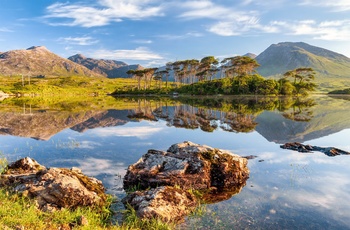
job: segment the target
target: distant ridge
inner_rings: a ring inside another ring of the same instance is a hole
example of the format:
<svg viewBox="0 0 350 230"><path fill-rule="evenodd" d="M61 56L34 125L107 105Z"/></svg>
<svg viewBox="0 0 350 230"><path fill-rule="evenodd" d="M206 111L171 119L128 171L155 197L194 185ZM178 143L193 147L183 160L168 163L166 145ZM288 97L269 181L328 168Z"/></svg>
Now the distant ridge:
<svg viewBox="0 0 350 230"><path fill-rule="evenodd" d="M60 76L64 77L71 76L87 76L91 77L94 76L99 77L103 77L100 74L93 72L85 67L75 63L67 59L61 57L53 53L43 46L33 46L25 50L15 50L4 52L0 54L0 75L8 76L15 75L25 75L36 76L40 75L49 76Z"/></svg>
<svg viewBox="0 0 350 230"><path fill-rule="evenodd" d="M303 42L281 42L283 43L273 44L255 58L260 65L260 66L257 70L260 74L266 77L271 76L284 74L286 71L301 67L311 67L317 72L320 77L348 77L350 80L350 58L338 53L322 48L310 45Z"/></svg>
<svg viewBox="0 0 350 230"><path fill-rule="evenodd" d="M257 55L252 53L248 53L242 56L244 56L249 57L253 59L254 59L258 56Z"/></svg>
<svg viewBox="0 0 350 230"><path fill-rule="evenodd" d="M123 62L119 61L111 60L99 59L87 58L81 54L77 54L67 58L70 60L74 62L84 66L91 70L104 76L110 78L125 78L129 77L127 73L126 72L131 69L135 70L136 69L143 69L143 67L139 65L129 65Z"/></svg>

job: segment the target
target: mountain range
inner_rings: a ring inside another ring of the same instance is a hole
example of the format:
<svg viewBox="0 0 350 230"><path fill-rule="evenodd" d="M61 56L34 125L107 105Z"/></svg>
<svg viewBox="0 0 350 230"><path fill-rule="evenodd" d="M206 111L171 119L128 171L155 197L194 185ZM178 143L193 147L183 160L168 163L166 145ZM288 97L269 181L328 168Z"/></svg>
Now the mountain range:
<svg viewBox="0 0 350 230"><path fill-rule="evenodd" d="M40 75L49 76L63 76L63 77L76 75L92 77L93 76L98 77L102 77L102 75L98 73L92 71L85 67L67 59L61 57L51 52L46 48L42 46L34 46L24 50L15 50L4 52L0 54L0 75L8 76L15 75L25 75L36 76Z"/></svg>
<svg viewBox="0 0 350 230"><path fill-rule="evenodd" d="M67 58L70 60L76 63L84 66L91 70L104 76L110 78L127 78L128 76L127 71L131 69L135 70L136 69L143 69L143 67L139 65L129 65L125 63L120 61L110 60L99 59L87 58L81 54L77 54Z"/></svg>
<svg viewBox="0 0 350 230"><path fill-rule="evenodd" d="M25 50L16 50L4 52L0 52L0 75L8 76L21 74L25 75L66 76L71 76L75 75L114 78L127 78L128 76L126 72L131 69L144 69L139 65L130 65L120 61L88 58L80 54L73 55L67 59L59 56L51 52L43 46L34 46ZM341 82L347 82L350 78L350 58L338 53L322 48L314 46L301 42L284 42L271 45L259 55L248 53L244 55L256 59L260 66L256 71L264 77L278 77L290 70L300 67L310 67L314 69L317 74L317 78L324 82L332 78L337 80L339 85L347 85Z"/></svg>
<svg viewBox="0 0 350 230"><path fill-rule="evenodd" d="M61 57L50 51L45 46L33 46L24 50L13 50L5 52L0 52L0 75L7 76L19 75L42 76L56 77L59 76L63 77L74 76L102 77L115 78L125 78L129 76L125 73L130 69L142 69L143 67L139 65L130 65L119 61L87 58L80 54L69 57L68 59Z"/></svg>

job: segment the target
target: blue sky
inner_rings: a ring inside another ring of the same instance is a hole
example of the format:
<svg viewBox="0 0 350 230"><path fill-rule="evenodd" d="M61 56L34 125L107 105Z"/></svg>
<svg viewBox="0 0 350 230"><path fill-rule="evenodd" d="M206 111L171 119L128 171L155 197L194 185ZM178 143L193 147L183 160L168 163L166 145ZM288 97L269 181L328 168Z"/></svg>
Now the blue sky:
<svg viewBox="0 0 350 230"><path fill-rule="evenodd" d="M244 0L240 1L228 0L196 0L192 1L180 0L90 0L80 1L72 0L68 1L34 0L0 0L0 52L16 49L25 49L34 45L42 45L64 58L79 53L88 57L119 60L127 63L158 67L169 61L188 59L200 59L205 56L212 55L221 59L228 56L241 55L250 52L258 55L270 45L286 41L297 42L301 41L335 51L350 57L350 0Z"/></svg>

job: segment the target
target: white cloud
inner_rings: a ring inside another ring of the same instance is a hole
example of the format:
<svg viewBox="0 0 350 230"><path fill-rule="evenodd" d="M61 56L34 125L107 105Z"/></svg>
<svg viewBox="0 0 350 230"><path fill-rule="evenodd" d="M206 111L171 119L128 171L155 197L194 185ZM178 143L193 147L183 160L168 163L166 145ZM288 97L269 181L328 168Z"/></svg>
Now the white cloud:
<svg viewBox="0 0 350 230"><path fill-rule="evenodd" d="M303 35L310 36L314 39L322 40L337 41L346 41L350 40L350 20L343 20L329 21L317 22L313 20L306 20L304 21L282 22L274 22L274 26L280 26L281 30L282 28L286 34L293 35Z"/></svg>
<svg viewBox="0 0 350 230"><path fill-rule="evenodd" d="M120 0L116 1L112 0L99 0L95 5L89 6L81 4L59 3L51 4L47 9L47 14L44 18L53 20L54 19L63 19L67 21L53 22L49 22L50 25L76 26L89 27L102 26L110 24L112 22L119 22L125 19L139 20L139 19L157 16L162 16L161 10L161 6L152 6L152 0Z"/></svg>
<svg viewBox="0 0 350 230"><path fill-rule="evenodd" d="M240 11L235 9L231 7L223 6L216 4L211 1L194 1L183 4L181 7L185 8L185 11L179 15L179 17L187 20L202 19L210 19L214 21L211 25L207 26L207 31L222 36L235 36L245 34L253 30L253 31L269 33L274 33L278 31L277 28L272 25L265 26L260 24L259 13L255 11ZM247 1L246 4L250 4Z"/></svg>
<svg viewBox="0 0 350 230"><path fill-rule="evenodd" d="M144 139L152 135L161 131L162 131L162 128L156 127L149 127L143 126L145 127L114 127L99 129L95 130L94 134L104 137L109 136L129 137L136 137L140 139Z"/></svg>
<svg viewBox="0 0 350 230"><path fill-rule="evenodd" d="M14 31L9 29L5 27L0 27L0 32L14 32Z"/></svg>
<svg viewBox="0 0 350 230"><path fill-rule="evenodd" d="M337 12L345 11L349 11L350 9L350 1L348 0L331 0L333 1L325 0L304 0L299 4L304 5L309 5L319 7L323 7L331 9L334 11L339 11Z"/></svg>
<svg viewBox="0 0 350 230"><path fill-rule="evenodd" d="M162 35L158 35L157 37L169 40L178 40L194 37L200 37L205 36L201 33L197 32L188 32L188 33L180 35L166 34Z"/></svg>
<svg viewBox="0 0 350 230"><path fill-rule="evenodd" d="M67 44L76 45L80 45L85 46L95 44L99 42L99 41L92 38L92 37L86 36L88 37L62 37L57 40L60 42L62 42Z"/></svg>
<svg viewBox="0 0 350 230"><path fill-rule="evenodd" d="M137 39L138 40L133 40L134 43L143 44L151 44L154 42L151 40Z"/></svg>
<svg viewBox="0 0 350 230"><path fill-rule="evenodd" d="M147 48L143 47L139 47L133 50L97 50L91 53L89 53L89 56L91 56L95 58L104 59L110 59L129 60L137 60L141 61L156 60L160 60L164 58L160 56L160 55L151 51Z"/></svg>

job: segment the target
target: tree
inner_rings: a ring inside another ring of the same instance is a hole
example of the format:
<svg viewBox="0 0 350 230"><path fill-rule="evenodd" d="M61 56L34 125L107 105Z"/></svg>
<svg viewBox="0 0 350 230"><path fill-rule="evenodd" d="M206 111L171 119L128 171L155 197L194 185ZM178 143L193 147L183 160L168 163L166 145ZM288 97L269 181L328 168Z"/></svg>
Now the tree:
<svg viewBox="0 0 350 230"><path fill-rule="evenodd" d="M251 73L255 72L255 69L260 66L255 59L253 59L247 56L236 56L231 60L234 73L239 76L251 74Z"/></svg>
<svg viewBox="0 0 350 230"><path fill-rule="evenodd" d="M200 81L201 80L205 79L207 80L211 80L213 75L219 70L216 67L218 64L219 63L217 59L216 60L214 56L209 56L202 58L198 67L199 72L196 75Z"/></svg>
<svg viewBox="0 0 350 230"><path fill-rule="evenodd" d="M316 87L316 84L312 82L315 78L315 73L313 69L311 68L306 67L302 67L292 70L288 71L284 74L284 78L290 78L294 79L293 84L296 89L296 93L298 94L303 93L301 94L306 94L310 91L314 91Z"/></svg>
<svg viewBox="0 0 350 230"><path fill-rule="evenodd" d="M142 69L133 70L131 69L126 72L129 76L130 74L132 78L136 78L138 82L138 90L142 89L141 88L141 79L144 78L145 78L145 74L146 74L148 70L146 69L140 70Z"/></svg>
<svg viewBox="0 0 350 230"><path fill-rule="evenodd" d="M147 68L143 70L145 83L144 88L145 89L150 88L151 86L152 81L154 74L158 68Z"/></svg>

